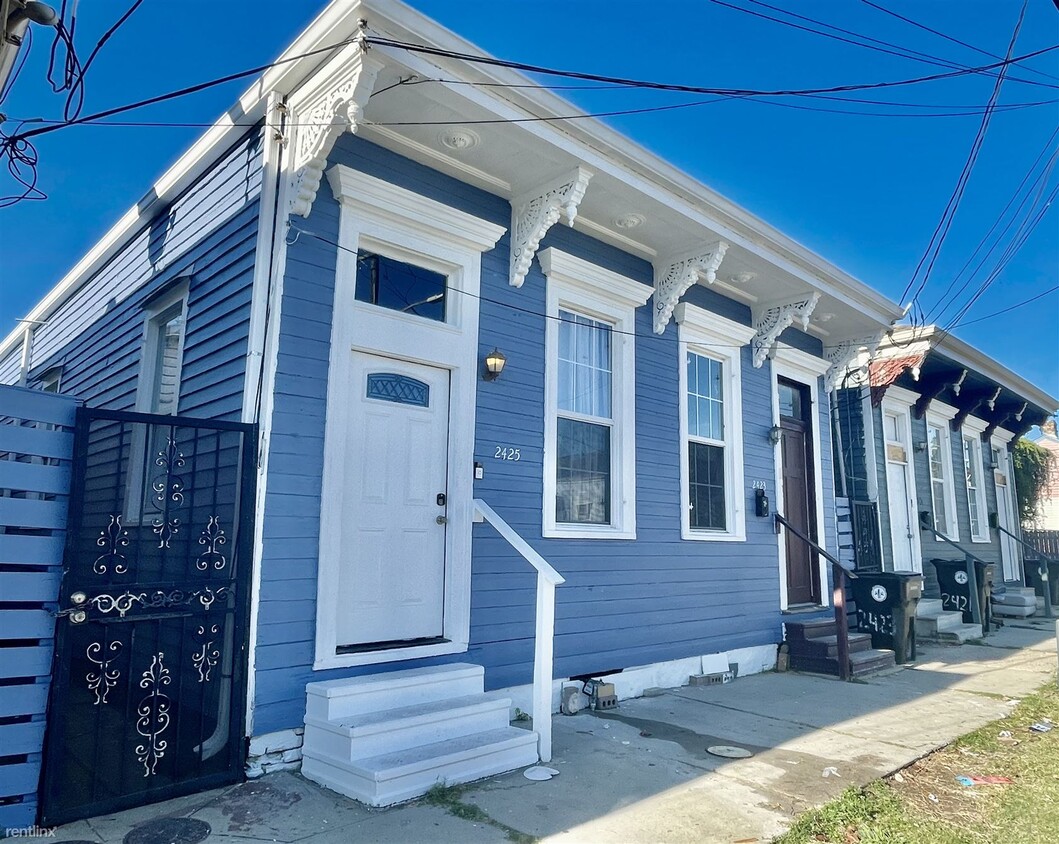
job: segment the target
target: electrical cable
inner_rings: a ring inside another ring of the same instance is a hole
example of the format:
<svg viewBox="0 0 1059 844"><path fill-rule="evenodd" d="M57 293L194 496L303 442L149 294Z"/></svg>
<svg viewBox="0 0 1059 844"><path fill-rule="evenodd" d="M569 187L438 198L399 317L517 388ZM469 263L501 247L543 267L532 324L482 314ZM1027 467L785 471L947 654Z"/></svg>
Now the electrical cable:
<svg viewBox="0 0 1059 844"><path fill-rule="evenodd" d="M902 303L919 276L921 269L926 268L911 299L912 307L918 307L918 300L926 285L959 207L985 138L992 116L992 109L997 103L1004 79L1006 65L996 80L984 114L960 175L926 248L899 299ZM1010 59L1024 19L1028 0L1024 0L1023 6L1009 42L1007 54ZM916 324L916 315L913 310L912 325Z"/></svg>
<svg viewBox="0 0 1059 844"><path fill-rule="evenodd" d="M1022 301L998 311L993 312L971 320L964 321L952 326L953 329L981 322L1001 315L1025 306L1041 299L1048 295L1059 291L1059 285L1056 285L1028 299Z"/></svg>
<svg viewBox="0 0 1059 844"><path fill-rule="evenodd" d="M945 59L838 27L816 19L788 11L758 0L746 0L756 5L776 11L784 15L822 26L863 40L858 41L781 19L721 0L709 0L714 4L792 28L863 48L931 65L953 68L967 68L967 65ZM1059 86L1015 77L1014 80L1044 87L1059 88ZM997 75L991 72L985 72L986 75ZM861 43L865 41L875 43Z"/></svg>
<svg viewBox="0 0 1059 844"><path fill-rule="evenodd" d="M960 45L978 53L993 58L1000 58L998 55L928 26L869 0L860 0L865 4L875 9L924 31L931 33L953 43ZM1022 69L1043 77L1059 81L1059 77L1025 65Z"/></svg>
<svg viewBox="0 0 1059 844"><path fill-rule="evenodd" d="M125 12L99 39L70 88L64 108L64 119L68 121L79 116L83 108L84 102L84 80L92 64L102 48L107 42L135 12L142 4L144 0L134 0L133 4Z"/></svg>

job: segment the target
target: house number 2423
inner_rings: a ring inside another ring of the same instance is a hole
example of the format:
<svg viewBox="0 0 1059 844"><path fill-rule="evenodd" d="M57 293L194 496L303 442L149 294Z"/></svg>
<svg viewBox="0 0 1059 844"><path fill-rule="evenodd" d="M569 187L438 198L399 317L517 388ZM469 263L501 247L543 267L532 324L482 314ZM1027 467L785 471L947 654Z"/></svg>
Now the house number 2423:
<svg viewBox="0 0 1059 844"><path fill-rule="evenodd" d="M521 458L520 448L513 448L501 446L496 446L494 457L496 459L512 461L519 461Z"/></svg>

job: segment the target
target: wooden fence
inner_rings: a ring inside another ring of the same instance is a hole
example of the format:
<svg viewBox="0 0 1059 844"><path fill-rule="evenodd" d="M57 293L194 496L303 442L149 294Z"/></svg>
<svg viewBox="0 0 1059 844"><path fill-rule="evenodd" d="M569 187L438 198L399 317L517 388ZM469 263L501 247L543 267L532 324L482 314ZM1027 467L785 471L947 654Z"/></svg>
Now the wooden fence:
<svg viewBox="0 0 1059 844"><path fill-rule="evenodd" d="M70 397L0 385L0 836L34 825L53 652L56 606L62 563L73 445L73 427L77 402Z"/></svg>
<svg viewBox="0 0 1059 844"><path fill-rule="evenodd" d="M1026 542L1042 552L1052 557L1059 558L1059 531L1053 530L1031 530L1023 529L1023 537ZM1025 553L1027 557L1037 558L1027 549Z"/></svg>

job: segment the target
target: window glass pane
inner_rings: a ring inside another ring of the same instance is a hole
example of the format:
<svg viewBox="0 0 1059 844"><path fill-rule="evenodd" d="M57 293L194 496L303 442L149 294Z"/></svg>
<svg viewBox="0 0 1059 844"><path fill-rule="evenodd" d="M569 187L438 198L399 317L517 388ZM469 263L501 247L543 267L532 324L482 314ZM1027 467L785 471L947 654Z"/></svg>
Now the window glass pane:
<svg viewBox="0 0 1059 844"><path fill-rule="evenodd" d="M896 415L886 414L884 417L884 429L885 437L888 442L899 442L900 438L898 432L898 421Z"/></svg>
<svg viewBox="0 0 1059 844"><path fill-rule="evenodd" d="M785 417L803 420L802 398L801 390L788 384L779 383L778 387L779 409L780 415Z"/></svg>
<svg viewBox="0 0 1059 844"><path fill-rule="evenodd" d="M556 522L563 523L610 524L611 471L610 430L609 426L561 418L557 419L557 433Z"/></svg>
<svg viewBox="0 0 1059 844"><path fill-rule="evenodd" d="M928 428L928 450L930 474L931 476L935 526L938 531L944 534L949 534L947 507L948 496L945 484L944 459L944 438L939 427L930 424Z"/></svg>
<svg viewBox="0 0 1059 844"><path fill-rule="evenodd" d="M689 496L690 506L689 523L692 529L723 531L727 529L724 466L724 447L689 441Z"/></svg>
<svg viewBox="0 0 1059 844"><path fill-rule="evenodd" d="M558 406L561 410L607 419L612 417L612 329L610 325L564 310L560 310L559 337Z"/></svg>
<svg viewBox="0 0 1059 844"><path fill-rule="evenodd" d="M181 310L168 316L162 315L154 324L154 329L157 333L156 342L156 355L154 363L154 392L151 411L158 414L176 414L179 395L179 389L181 341L184 327L184 318Z"/></svg>
<svg viewBox="0 0 1059 844"><path fill-rule="evenodd" d="M385 308L438 321L445 321L445 312L447 277L439 273L401 261L361 250L357 258L356 299Z"/></svg>
<svg viewBox="0 0 1059 844"><path fill-rule="evenodd" d="M688 404L688 432L690 436L719 440L723 440L725 435L724 431L722 362L704 356L689 352L687 366Z"/></svg>

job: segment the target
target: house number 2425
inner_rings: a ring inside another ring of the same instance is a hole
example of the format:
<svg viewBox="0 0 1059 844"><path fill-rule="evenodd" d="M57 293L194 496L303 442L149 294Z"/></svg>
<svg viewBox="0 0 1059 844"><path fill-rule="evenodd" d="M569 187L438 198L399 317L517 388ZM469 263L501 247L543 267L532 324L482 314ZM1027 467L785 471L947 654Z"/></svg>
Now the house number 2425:
<svg viewBox="0 0 1059 844"><path fill-rule="evenodd" d="M496 459L512 461L519 461L521 457L520 449L501 446L496 446L494 457Z"/></svg>

